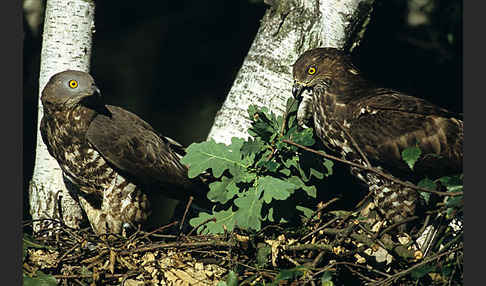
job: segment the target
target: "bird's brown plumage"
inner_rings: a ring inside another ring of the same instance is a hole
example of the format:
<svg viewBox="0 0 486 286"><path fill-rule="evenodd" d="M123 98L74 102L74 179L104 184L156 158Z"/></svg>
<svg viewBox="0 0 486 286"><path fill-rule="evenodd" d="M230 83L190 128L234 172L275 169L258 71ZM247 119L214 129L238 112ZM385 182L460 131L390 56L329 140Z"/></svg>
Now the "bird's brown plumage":
<svg viewBox="0 0 486 286"><path fill-rule="evenodd" d="M44 112L40 127L43 140L49 152L58 162L66 178L82 192L84 198L90 202L91 214L87 210L88 219L96 232L120 232L124 223L137 223L145 221L150 212L147 192L162 192L166 196L180 200L193 196L197 202L206 203L206 186L198 179L191 180L187 176L187 167L181 164L179 160L184 153L184 148L172 139L162 136L147 123L136 115L119 107L104 104L92 77L86 73L78 71L65 71L52 76L41 94Z"/></svg>
<svg viewBox="0 0 486 286"><path fill-rule="evenodd" d="M463 123L458 115L423 100L394 90L378 87L363 77L360 72L353 64L349 55L337 49L331 48L318 48L307 51L300 56L293 66L293 76L294 80L293 93L298 99L304 90L308 90L312 93L314 125L317 134L327 147L339 153L345 158L351 160L362 160L346 133L350 134L373 165L379 167L396 176L403 176L408 179L413 176L437 178L435 177L462 172L463 144ZM415 166L413 175L401 156L402 150L417 144L423 153Z"/></svg>

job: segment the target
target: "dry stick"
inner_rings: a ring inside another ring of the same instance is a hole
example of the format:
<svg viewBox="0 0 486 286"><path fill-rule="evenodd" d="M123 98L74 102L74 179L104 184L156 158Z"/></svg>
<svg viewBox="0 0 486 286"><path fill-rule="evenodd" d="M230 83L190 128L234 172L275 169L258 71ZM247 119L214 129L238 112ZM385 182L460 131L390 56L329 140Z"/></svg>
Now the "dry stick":
<svg viewBox="0 0 486 286"><path fill-rule="evenodd" d="M179 222L177 221L175 221L171 223L160 227L152 231L147 233L144 235L139 239L138 240L144 239L145 238L156 233L171 227L178 224Z"/></svg>
<svg viewBox="0 0 486 286"><path fill-rule="evenodd" d="M382 231L383 232L377 233L374 235L374 239L375 238L379 237L385 234L385 233L398 226L409 222L415 220L419 218L418 216L414 216L410 217L395 223L391 225Z"/></svg>
<svg viewBox="0 0 486 286"><path fill-rule="evenodd" d="M351 135L344 127L341 123L336 120L334 120L345 134L348 136L354 146L365 162L367 167L372 167L369 161L359 146Z"/></svg>
<svg viewBox="0 0 486 286"><path fill-rule="evenodd" d="M337 197L336 197L323 204L317 208L309 218L307 221L308 222L312 221L313 218L321 211L326 208L331 204L335 202L340 199Z"/></svg>
<svg viewBox="0 0 486 286"><path fill-rule="evenodd" d="M189 199L188 203L187 203L185 211L180 225L179 230L181 231L185 221L186 216L194 198L193 196L190 196Z"/></svg>
<svg viewBox="0 0 486 286"><path fill-rule="evenodd" d="M138 241L141 238L138 238L138 234L140 233L141 229L140 225L138 225L137 230L130 236L129 237L125 242L124 245L125 247L129 245L134 242Z"/></svg>
<svg viewBox="0 0 486 286"><path fill-rule="evenodd" d="M266 272L271 273L264 276L266 276L270 278L273 279L274 279L277 274L277 271L269 269L260 269L241 262L236 261L229 258L225 256L220 255L216 253L212 252L211 254L214 256L226 261L227 261L230 263L238 264L254 271L256 271L261 274ZM271 274L275 274L275 276L271 277Z"/></svg>
<svg viewBox="0 0 486 286"><path fill-rule="evenodd" d="M339 219L339 217L335 217L320 227L310 233L306 235L300 239L298 240L301 241L305 240L309 237L318 232Z"/></svg>
<svg viewBox="0 0 486 286"><path fill-rule="evenodd" d="M429 223L431 216L430 214L427 214L424 221L422 226L416 234L412 236L415 239L419 238L423 233L425 230L429 225Z"/></svg>
<svg viewBox="0 0 486 286"><path fill-rule="evenodd" d="M373 233L360 223L358 223L358 227L364 231L366 233L372 237L382 248L386 249L386 247L384 243L379 239L377 233Z"/></svg>
<svg viewBox="0 0 486 286"><path fill-rule="evenodd" d="M349 138L351 142L362 158L365 162L366 166L372 168L372 166L368 159L357 143L354 139L354 138L344 127L339 121L335 120L334 119L335 122L340 128ZM363 204L372 196L373 192L373 191L370 190L366 196L360 201L358 203L355 208L358 208Z"/></svg>
<svg viewBox="0 0 486 286"><path fill-rule="evenodd" d="M60 190L56 195L57 199L57 204L59 219L62 227L64 228L65 224L63 217L61 201L62 201L62 195L59 195Z"/></svg>
<svg viewBox="0 0 486 286"><path fill-rule="evenodd" d="M280 230L283 230L284 228L278 225L267 225L260 230L255 233L255 237L257 237L261 234L263 233L268 229L272 228L276 228Z"/></svg>
<svg viewBox="0 0 486 286"><path fill-rule="evenodd" d="M426 189L426 188L419 187L413 184L402 181L392 176L386 174L375 168L370 167L362 165L343 159L327 154L323 153L307 147L286 139L283 139L282 141L289 144L293 145L309 152L317 154L326 158L330 159L346 164L368 171L375 173L391 181L416 190L428 193L433 193L438 195L447 196L452 196L450 197L456 196L463 195L463 192L444 192Z"/></svg>
<svg viewBox="0 0 486 286"><path fill-rule="evenodd" d="M462 249L463 247L462 245L451 250L436 255L428 259L426 259L421 262L414 265L409 268L395 274L390 277L372 284L369 285L377 285L375 286L381 285L385 285L409 273L415 269L428 263L438 259L444 256L454 252Z"/></svg>
<svg viewBox="0 0 486 286"><path fill-rule="evenodd" d="M93 274L69 274L67 275L51 275L55 278L60 279L66 279L83 278L89 278L93 277ZM127 274L112 274L106 273L105 272L104 277L109 278L118 278L123 276Z"/></svg>
<svg viewBox="0 0 486 286"><path fill-rule="evenodd" d="M323 272L332 269L333 266L340 265L348 265L361 268L381 275L387 277L391 277L391 275L380 271L373 268L368 268L368 267L353 263L349 262L342 261L340 262L335 262L331 263L326 266L322 268L318 272L314 273L314 276L318 275Z"/></svg>
<svg viewBox="0 0 486 286"><path fill-rule="evenodd" d="M313 250L321 250L324 252L332 252L333 250L333 246L329 244L321 243L317 243L315 244L304 244L292 245L283 247L284 252L285 251L294 251Z"/></svg>
<svg viewBox="0 0 486 286"><path fill-rule="evenodd" d="M235 246L235 243L224 241L203 241L201 242L197 242L179 243L181 242L166 243L154 244L150 246L140 248L131 250L120 251L119 254L122 255L150 251L155 250L163 248L192 248L208 246L219 247L226 247L230 248Z"/></svg>
<svg viewBox="0 0 486 286"><path fill-rule="evenodd" d="M76 244L63 254L58 260L58 262L64 261L62 260L77 247L79 247L79 245L77 242Z"/></svg>
<svg viewBox="0 0 486 286"><path fill-rule="evenodd" d="M212 221L212 222L216 222L216 218L209 218L193 228L187 235L188 237L191 236L192 233L196 230L203 225L208 223Z"/></svg>
<svg viewBox="0 0 486 286"><path fill-rule="evenodd" d="M321 261L323 257L327 252L325 251L321 251L314 259L311 264L312 269L313 268L316 268L317 266Z"/></svg>
<svg viewBox="0 0 486 286"><path fill-rule="evenodd" d="M393 275L388 274L372 268L369 268L366 266L361 265L349 262L342 261L344 262L337 262L333 265L341 265L339 264L346 265L361 268L367 270L381 275L386 277L390 277Z"/></svg>
<svg viewBox="0 0 486 286"><path fill-rule="evenodd" d="M349 271L357 275L363 279L369 282L376 282L376 280L374 279L372 279L359 272L347 265L344 265Z"/></svg>
<svg viewBox="0 0 486 286"><path fill-rule="evenodd" d="M362 197L364 198L358 202L355 207L356 209L358 208L367 201L369 197L373 195L373 191L367 191L369 192L365 195L367 196Z"/></svg>
<svg viewBox="0 0 486 286"><path fill-rule="evenodd" d="M74 279L74 280L77 284L82 286L86 286L88 284L83 283L78 279ZM64 280L64 285L68 285L67 283L67 279Z"/></svg>

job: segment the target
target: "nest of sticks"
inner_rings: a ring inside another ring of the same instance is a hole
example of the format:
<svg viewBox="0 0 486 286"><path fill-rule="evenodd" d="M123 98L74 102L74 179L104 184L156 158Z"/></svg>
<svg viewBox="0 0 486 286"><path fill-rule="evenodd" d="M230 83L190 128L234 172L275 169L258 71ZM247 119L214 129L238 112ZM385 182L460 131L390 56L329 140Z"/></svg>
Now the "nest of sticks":
<svg viewBox="0 0 486 286"><path fill-rule="evenodd" d="M177 221L148 232L139 229L130 235L95 235L90 228L82 229L71 229L58 221L48 220L50 228L45 228L33 237L24 234L24 260L23 266L24 278L45 278L63 285L216 285L222 281L226 283L221 285L264 285L271 282L280 285L461 285L463 277L463 226L454 227L451 223L453 219L443 222L440 233L435 230L435 239L430 239L427 251L423 250L423 237L430 237L433 231L428 226L431 213L424 217L412 217L396 224L388 224L377 217L366 221L360 220L359 211L333 210L331 206L337 199L326 202L319 203L312 217L297 225L268 225L258 232L250 233L240 229L220 235L197 235L198 226L186 233L180 232ZM418 225L414 232L408 233L398 231L399 226L413 221ZM365 208L365 212L374 213L372 202ZM33 225L31 221L24 223L25 233Z"/></svg>

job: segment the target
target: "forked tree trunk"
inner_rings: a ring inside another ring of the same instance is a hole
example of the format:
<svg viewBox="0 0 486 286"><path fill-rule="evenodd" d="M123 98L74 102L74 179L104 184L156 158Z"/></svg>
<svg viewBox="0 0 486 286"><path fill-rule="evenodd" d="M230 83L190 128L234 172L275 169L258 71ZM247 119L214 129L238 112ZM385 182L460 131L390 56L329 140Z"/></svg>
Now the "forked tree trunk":
<svg viewBox="0 0 486 286"><path fill-rule="evenodd" d="M69 69L79 70L88 72L90 65L92 34L94 30L94 16L95 6L93 0L47 0L45 14L39 81L39 98L36 153L34 172L29 188L30 212L33 220L46 218L59 219L59 214L62 213L62 218L67 226L77 227L82 218L82 213L78 204L70 195L63 182L61 170L55 159L50 156L45 145L42 140L39 130L40 121L43 115L43 109L40 100L41 93L49 78L56 73ZM33 229L37 231L47 226L35 224ZM57 207L61 205L61 211Z"/></svg>
<svg viewBox="0 0 486 286"><path fill-rule="evenodd" d="M373 0L264 0L272 6L267 9L253 43L226 99L216 118L208 137L218 142L229 144L232 137L248 138L249 121L247 117L247 109L250 104L256 104L260 106L266 106L276 114L283 113L287 99L291 96L292 80L291 70L293 64L300 54L309 49L323 46L352 49L358 42L362 35L371 11ZM305 109L305 104L300 106Z"/></svg>

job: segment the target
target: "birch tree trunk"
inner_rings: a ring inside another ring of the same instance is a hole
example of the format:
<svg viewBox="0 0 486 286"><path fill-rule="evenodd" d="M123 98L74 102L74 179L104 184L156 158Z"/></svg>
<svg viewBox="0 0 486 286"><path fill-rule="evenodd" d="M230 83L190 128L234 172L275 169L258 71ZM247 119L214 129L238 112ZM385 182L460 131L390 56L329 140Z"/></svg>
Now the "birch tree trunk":
<svg viewBox="0 0 486 286"><path fill-rule="evenodd" d="M231 137L248 138L249 121L247 117L247 109L250 104L266 106L276 114L282 114L287 100L291 95L292 81L292 65L301 53L309 49L317 47L331 47L352 49L358 44L368 21L374 0L264 0L270 5L261 21L261 25L240 70L222 107L216 116L215 121L207 138L230 145ZM305 103L300 108L307 108Z"/></svg>
<svg viewBox="0 0 486 286"><path fill-rule="evenodd" d="M58 219L60 213L65 224L71 227L78 227L82 217L82 211L78 204L70 195L63 181L61 170L55 159L50 156L45 145L42 140L39 130L40 122L43 115L43 108L40 99L42 90L51 76L59 72L69 69L79 70L88 72L90 65L92 34L94 30L94 0L47 0L45 14L39 81L39 98L36 153L34 172L29 188L30 212L34 220L43 218ZM46 227L47 225L34 224L34 232ZM60 211L57 207L62 206Z"/></svg>

